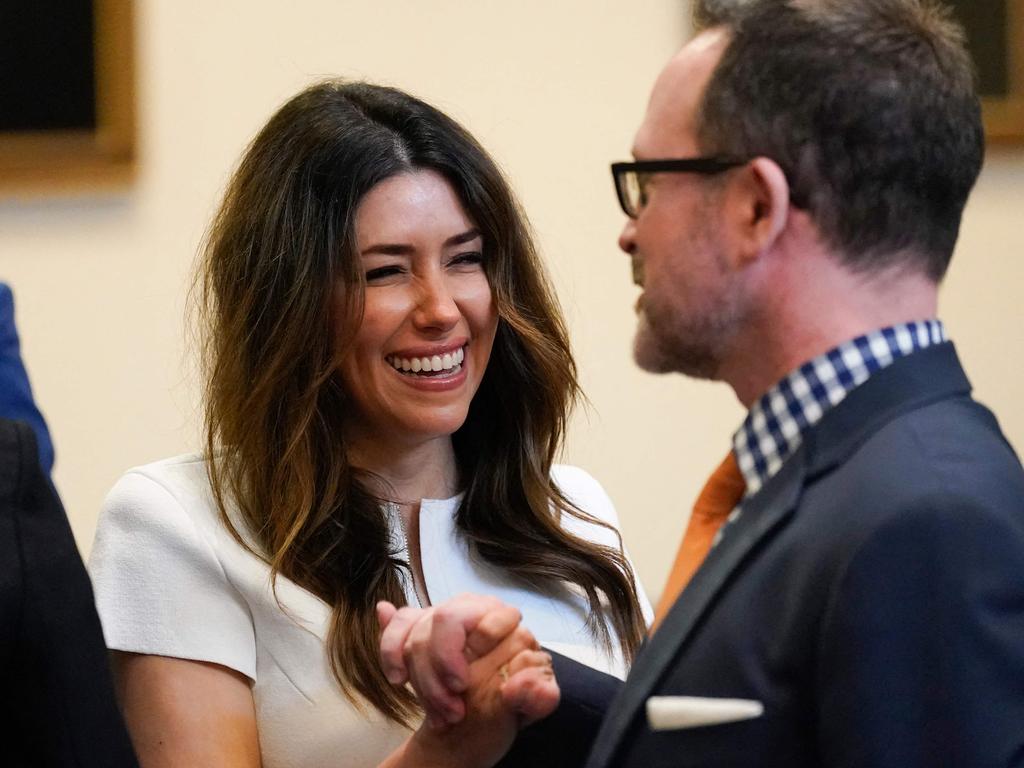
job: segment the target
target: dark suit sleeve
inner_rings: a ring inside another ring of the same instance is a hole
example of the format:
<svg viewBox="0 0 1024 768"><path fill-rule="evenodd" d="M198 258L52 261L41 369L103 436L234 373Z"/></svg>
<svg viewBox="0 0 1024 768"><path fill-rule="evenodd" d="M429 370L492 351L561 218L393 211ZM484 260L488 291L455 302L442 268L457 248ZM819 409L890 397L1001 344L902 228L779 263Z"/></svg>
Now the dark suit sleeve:
<svg viewBox="0 0 1024 768"><path fill-rule="evenodd" d="M5 766L136 766L136 762L115 701L107 654L93 600L91 587L59 500L40 469L33 434L26 425L0 419L0 520L6 559L1 563L3 595L0 622L4 662L0 718Z"/></svg>
<svg viewBox="0 0 1024 768"><path fill-rule="evenodd" d="M584 765L608 704L622 686L623 681L549 650L552 660L552 664L561 692L560 704L552 715L528 727L521 732L509 752L495 768L571 768Z"/></svg>
<svg viewBox="0 0 1024 768"><path fill-rule="evenodd" d="M952 494L923 499L916 508L904 510L864 539L849 562L826 612L818 670L820 745L824 765L917 768L965 766L990 768L1024 765L1024 499L1008 499L994 504Z"/></svg>

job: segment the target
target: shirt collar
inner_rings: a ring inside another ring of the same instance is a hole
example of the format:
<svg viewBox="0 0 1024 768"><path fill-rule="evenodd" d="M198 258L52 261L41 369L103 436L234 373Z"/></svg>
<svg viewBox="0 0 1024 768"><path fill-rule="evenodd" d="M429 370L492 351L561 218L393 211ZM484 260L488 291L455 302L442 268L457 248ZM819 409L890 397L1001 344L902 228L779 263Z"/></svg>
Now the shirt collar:
<svg viewBox="0 0 1024 768"><path fill-rule="evenodd" d="M944 325L937 318L887 327L850 340L805 363L784 378L753 405L743 423L733 436L733 446L739 467L747 484L746 495L752 495L773 476L800 445L804 434L854 389L899 358L947 340Z"/></svg>

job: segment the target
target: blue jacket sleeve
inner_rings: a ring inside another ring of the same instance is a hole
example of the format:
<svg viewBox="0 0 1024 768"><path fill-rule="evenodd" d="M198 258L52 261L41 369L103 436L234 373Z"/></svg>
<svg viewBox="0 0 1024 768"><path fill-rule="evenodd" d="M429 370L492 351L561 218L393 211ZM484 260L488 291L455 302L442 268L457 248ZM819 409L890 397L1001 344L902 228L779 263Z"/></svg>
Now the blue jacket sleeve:
<svg viewBox="0 0 1024 768"><path fill-rule="evenodd" d="M47 475L51 472L54 461L54 450L46 423L34 400L26 370L21 357L19 339L15 325L13 295L9 286L0 282L0 417L22 421L30 425L35 434L42 468Z"/></svg>

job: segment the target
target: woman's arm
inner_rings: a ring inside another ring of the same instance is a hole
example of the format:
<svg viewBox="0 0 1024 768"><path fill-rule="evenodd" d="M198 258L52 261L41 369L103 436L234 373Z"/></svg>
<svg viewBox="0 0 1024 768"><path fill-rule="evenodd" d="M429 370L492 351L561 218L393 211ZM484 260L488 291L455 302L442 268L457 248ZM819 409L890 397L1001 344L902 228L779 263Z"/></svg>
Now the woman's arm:
<svg viewBox="0 0 1024 768"><path fill-rule="evenodd" d="M260 768L260 755L255 709L248 677L218 664L153 655L113 652L113 667L118 697L141 768L192 768L196 766L216 766L220 768ZM383 764L381 768L484 767L493 765L508 748L516 732L525 725L550 713L557 706L559 693L551 671L550 657L538 648L533 636L515 620L507 630L504 614L499 609L501 631L490 633L486 617L478 628L487 639L479 645L491 651L469 663L465 683L465 717L456 725L424 725Z"/></svg>
<svg viewBox="0 0 1024 768"><path fill-rule="evenodd" d="M217 766L221 768L260 768L260 754L253 697L248 678L238 672L217 664L161 656L113 652L113 667L118 697L131 738L142 768L193 768L197 766Z"/></svg>

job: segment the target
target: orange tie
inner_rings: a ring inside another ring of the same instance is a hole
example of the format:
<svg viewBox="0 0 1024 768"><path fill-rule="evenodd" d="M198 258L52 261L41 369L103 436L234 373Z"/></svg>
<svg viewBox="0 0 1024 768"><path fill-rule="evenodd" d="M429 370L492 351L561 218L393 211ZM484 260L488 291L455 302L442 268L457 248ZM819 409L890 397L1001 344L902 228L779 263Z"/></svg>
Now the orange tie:
<svg viewBox="0 0 1024 768"><path fill-rule="evenodd" d="M734 454L731 450L706 482L694 505L690 520L665 587L655 612L655 617L650 632L653 633L709 552L714 537L743 495L745 488L745 481L738 467Z"/></svg>

